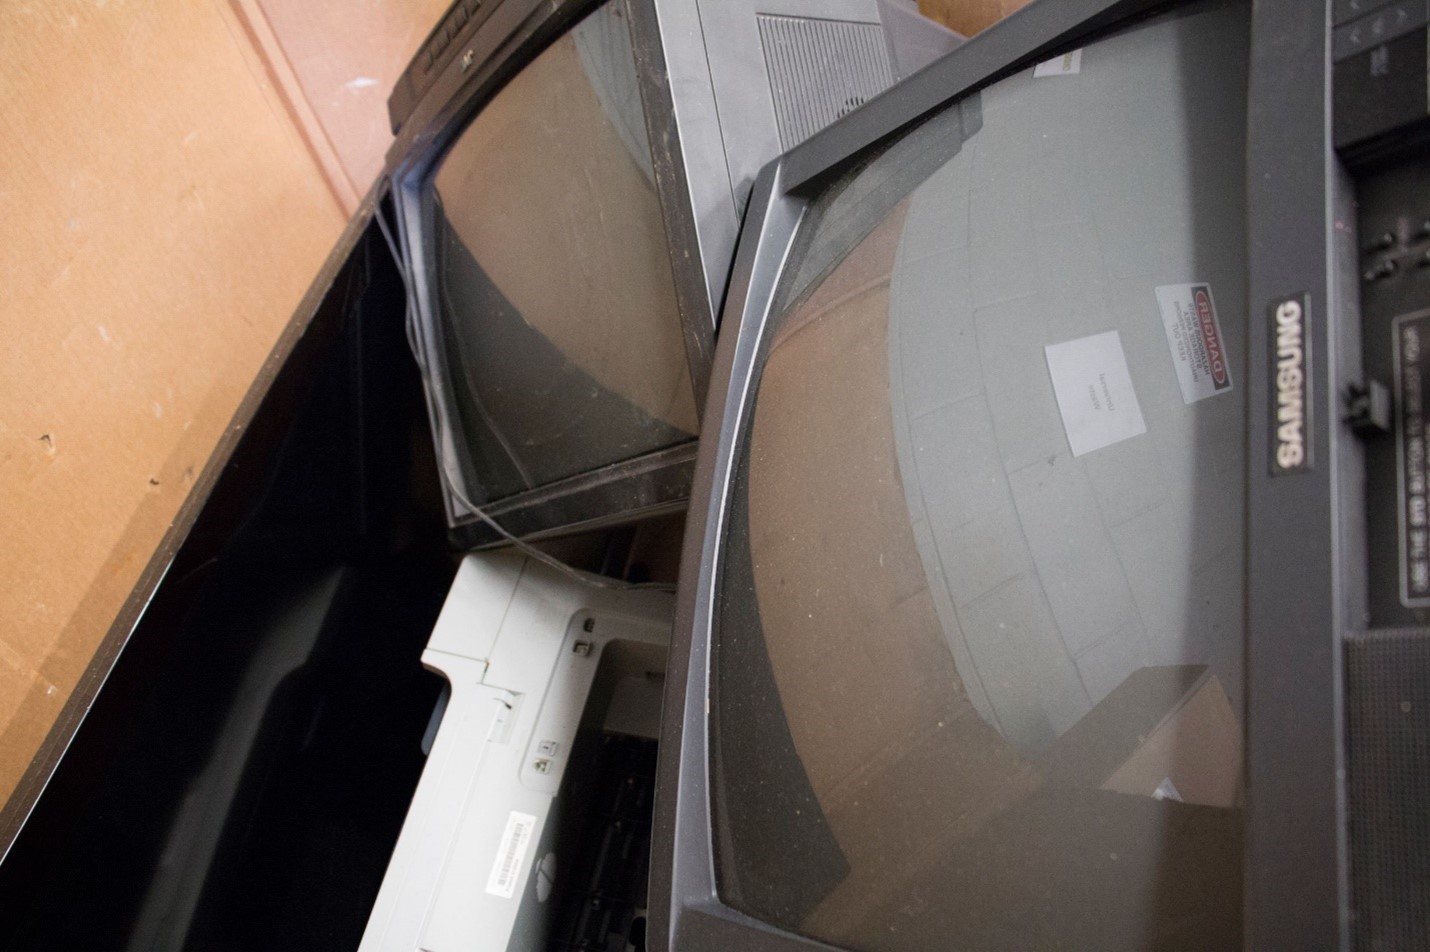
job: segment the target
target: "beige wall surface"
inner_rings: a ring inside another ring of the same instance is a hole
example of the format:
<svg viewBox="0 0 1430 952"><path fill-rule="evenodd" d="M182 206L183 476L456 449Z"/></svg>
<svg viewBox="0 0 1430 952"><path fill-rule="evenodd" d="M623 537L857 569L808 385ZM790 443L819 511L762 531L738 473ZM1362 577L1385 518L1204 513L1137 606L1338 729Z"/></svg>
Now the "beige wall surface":
<svg viewBox="0 0 1430 952"><path fill-rule="evenodd" d="M376 179L392 139L386 106L387 96L419 46L450 5L451 0L230 0L245 24L257 48L261 50L340 202L351 212Z"/></svg>
<svg viewBox="0 0 1430 952"><path fill-rule="evenodd" d="M6 342L0 349L0 800L13 790L154 551L259 368L336 238L345 220L231 9L219 0L0 0L0 330Z"/></svg>

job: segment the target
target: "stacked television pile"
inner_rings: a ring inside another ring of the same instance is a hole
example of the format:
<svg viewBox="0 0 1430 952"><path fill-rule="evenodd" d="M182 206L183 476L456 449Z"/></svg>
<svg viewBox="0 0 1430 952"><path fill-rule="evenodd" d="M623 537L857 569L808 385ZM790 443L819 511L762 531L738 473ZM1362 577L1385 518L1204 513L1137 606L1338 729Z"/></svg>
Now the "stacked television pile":
<svg viewBox="0 0 1430 952"><path fill-rule="evenodd" d="M912 4L853 0L740 0L736 2L458 0L397 83L389 105L396 135L388 173L408 292L409 341L422 369L453 546L469 554L422 660L448 681L424 773L365 935L364 948L624 948L642 935L660 704L674 601L671 593L579 580L503 545L602 529L685 510L689 499L719 314L727 291L739 227L754 179L764 165L961 40L918 16Z"/></svg>
<svg viewBox="0 0 1430 952"><path fill-rule="evenodd" d="M453 544L468 554L423 661L448 676L451 696L364 942L371 949L1036 949L1424 948L1430 945L1430 754L1424 444L1421 328L1430 300L1425 4L1287 0L1039 0L927 69L917 69L950 38L918 28L907 7L850 0L607 0L603 3L472 0L455 4L393 93L391 184L408 287L409 339L422 367ZM507 545L689 510L679 595L574 575Z"/></svg>

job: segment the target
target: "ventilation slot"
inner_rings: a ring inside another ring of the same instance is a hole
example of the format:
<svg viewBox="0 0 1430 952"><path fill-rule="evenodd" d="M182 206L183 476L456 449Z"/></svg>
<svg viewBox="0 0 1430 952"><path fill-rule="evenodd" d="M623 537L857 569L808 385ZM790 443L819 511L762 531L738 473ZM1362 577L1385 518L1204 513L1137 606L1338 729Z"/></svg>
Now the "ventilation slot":
<svg viewBox="0 0 1430 952"><path fill-rule="evenodd" d="M758 15L759 29L782 147L789 149L893 84L892 73L882 28L877 24L770 15Z"/></svg>
<svg viewBox="0 0 1430 952"><path fill-rule="evenodd" d="M1430 949L1430 629L1369 632L1348 640L1346 698L1349 732L1347 747L1349 827L1353 921L1357 952L1390 952L1403 949Z"/></svg>

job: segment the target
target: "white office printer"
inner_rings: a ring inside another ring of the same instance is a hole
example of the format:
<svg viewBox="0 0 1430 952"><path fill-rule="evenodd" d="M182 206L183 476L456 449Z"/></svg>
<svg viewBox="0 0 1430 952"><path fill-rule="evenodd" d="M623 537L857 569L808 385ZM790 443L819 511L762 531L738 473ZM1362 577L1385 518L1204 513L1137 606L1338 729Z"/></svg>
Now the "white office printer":
<svg viewBox="0 0 1430 952"><path fill-rule="evenodd" d="M544 949L558 917L563 929L594 936L626 927L644 901L632 896L621 910L619 883L644 874L649 834L636 817L648 810L673 597L658 591L596 588L573 580L535 561L509 553L479 553L464 558L422 660L449 681L450 697L434 715L435 732L428 759L363 937L361 952L493 952ZM563 862L573 885L558 896L552 888L562 877ZM564 895L572 912L555 912ZM598 886L605 900L589 899Z"/></svg>

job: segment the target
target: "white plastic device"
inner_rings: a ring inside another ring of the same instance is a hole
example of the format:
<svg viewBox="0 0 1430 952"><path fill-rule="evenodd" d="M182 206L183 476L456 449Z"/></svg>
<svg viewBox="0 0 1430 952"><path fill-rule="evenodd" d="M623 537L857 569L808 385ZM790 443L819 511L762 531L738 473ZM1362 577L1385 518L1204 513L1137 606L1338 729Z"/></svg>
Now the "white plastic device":
<svg viewBox="0 0 1430 952"><path fill-rule="evenodd" d="M549 819L602 657L614 642L634 643L662 665L672 622L673 596L659 591L598 588L582 584L522 555L502 552L469 554L462 563L422 658L424 666L448 678L450 697L361 943L360 952L488 952L541 947L551 872L533 873L553 847Z"/></svg>

